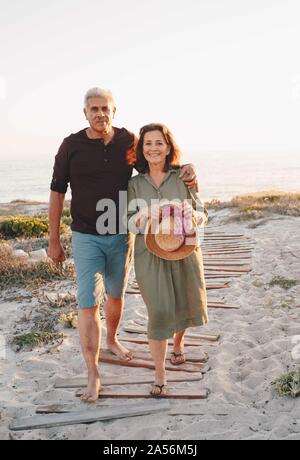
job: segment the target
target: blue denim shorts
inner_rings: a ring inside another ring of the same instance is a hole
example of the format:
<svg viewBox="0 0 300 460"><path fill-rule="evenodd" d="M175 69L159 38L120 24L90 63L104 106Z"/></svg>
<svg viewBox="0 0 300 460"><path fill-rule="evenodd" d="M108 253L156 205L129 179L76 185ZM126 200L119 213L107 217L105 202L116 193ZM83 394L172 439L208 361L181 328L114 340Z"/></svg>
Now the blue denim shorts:
<svg viewBox="0 0 300 460"><path fill-rule="evenodd" d="M104 293L104 287L107 294L116 298L121 298L125 292L132 260L133 246L133 242L132 235L123 234L111 235L95 235L72 232L72 238L73 254L75 265L77 279L78 299L79 308L91 308L99 305Z"/></svg>

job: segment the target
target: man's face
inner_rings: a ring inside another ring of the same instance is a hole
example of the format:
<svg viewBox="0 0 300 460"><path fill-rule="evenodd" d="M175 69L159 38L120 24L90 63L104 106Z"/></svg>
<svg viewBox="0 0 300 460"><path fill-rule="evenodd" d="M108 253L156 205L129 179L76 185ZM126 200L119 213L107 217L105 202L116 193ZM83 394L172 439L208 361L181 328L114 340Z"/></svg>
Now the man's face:
<svg viewBox="0 0 300 460"><path fill-rule="evenodd" d="M85 115L90 124L91 128L98 132L103 133L108 133L111 129L115 111L115 107L110 99L105 97L96 96L88 99L88 106L84 110Z"/></svg>

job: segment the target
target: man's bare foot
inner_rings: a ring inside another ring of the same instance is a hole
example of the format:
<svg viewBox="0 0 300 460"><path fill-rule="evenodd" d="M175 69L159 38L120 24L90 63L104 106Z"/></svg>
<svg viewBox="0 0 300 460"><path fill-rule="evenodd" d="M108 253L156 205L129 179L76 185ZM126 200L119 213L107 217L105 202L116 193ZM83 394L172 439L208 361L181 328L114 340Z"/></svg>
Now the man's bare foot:
<svg viewBox="0 0 300 460"><path fill-rule="evenodd" d="M113 341L115 342L107 342L107 346L110 351L121 359L125 361L130 361L132 358L133 360L133 353L126 348L122 345L120 343L118 340Z"/></svg>
<svg viewBox="0 0 300 460"><path fill-rule="evenodd" d="M88 384L87 389L81 397L81 401L88 403L93 403L97 401L99 397L99 393L101 389L100 378L99 374L97 375L93 375L88 377Z"/></svg>

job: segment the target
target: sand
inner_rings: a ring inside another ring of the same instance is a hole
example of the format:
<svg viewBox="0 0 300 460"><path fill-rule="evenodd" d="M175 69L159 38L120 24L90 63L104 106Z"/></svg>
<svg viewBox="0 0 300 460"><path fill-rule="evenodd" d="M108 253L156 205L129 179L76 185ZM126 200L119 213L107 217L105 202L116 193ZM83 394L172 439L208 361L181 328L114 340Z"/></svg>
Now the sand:
<svg viewBox="0 0 300 460"><path fill-rule="evenodd" d="M300 218L275 216L255 228L248 221L226 224L230 209L211 213L210 226L216 230L244 234L256 241L252 256L252 272L232 281L230 289L209 292L209 297L217 297L241 307L237 310L209 309L210 321L206 327L193 329L193 333L219 333L221 337L219 347L202 347L209 355L210 370L199 383L192 382L175 384L184 390L207 387L210 391L209 399L202 401L170 401L170 410L156 414L95 423L11 433L8 427L12 420L35 413L35 405L55 403L71 404L74 409L80 410L87 407L74 397L75 389L54 389L53 385L58 378L85 376L85 368L79 345L78 330L65 329L66 339L59 348L46 352L47 347L16 353L8 346L0 348L0 411L0 439L55 439L143 440L266 439L300 439L300 398L279 397L270 386L273 379L300 363L300 354L295 347L300 343L300 284L288 290L267 285L275 275L299 280L300 268ZM0 312L0 332L7 340L16 330L24 328L24 315L40 307L37 300L18 302L9 299L10 294L1 295ZM127 295L122 325L147 325L146 310L139 295ZM102 376L113 376L117 379L119 375L152 375L151 371L101 364ZM127 405L131 403L123 400L106 400L97 402L96 407L111 405ZM62 292L76 288L66 283L55 287ZM29 294L19 289L15 294ZM103 338L106 334L104 321Z"/></svg>

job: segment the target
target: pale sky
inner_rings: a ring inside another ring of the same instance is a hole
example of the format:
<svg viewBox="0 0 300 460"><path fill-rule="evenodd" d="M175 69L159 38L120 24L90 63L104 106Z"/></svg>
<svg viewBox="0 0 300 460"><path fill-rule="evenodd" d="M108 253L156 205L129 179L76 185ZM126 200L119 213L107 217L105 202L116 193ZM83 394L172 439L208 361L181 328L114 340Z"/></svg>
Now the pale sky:
<svg viewBox="0 0 300 460"><path fill-rule="evenodd" d="M99 0L0 0L0 156L27 155L53 156L63 138L87 126L82 110L84 92L91 87L98 86L111 89L115 96L117 107L116 126L124 126L136 133L143 124L158 121L165 123L173 132L183 152L221 151L260 152L300 151L300 0L116 0L112 2Z"/></svg>

